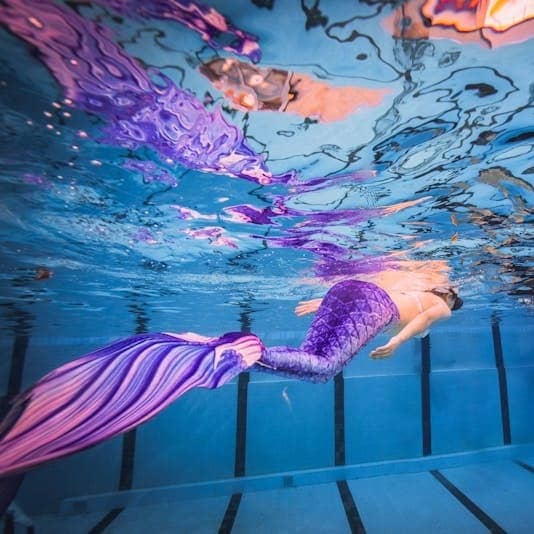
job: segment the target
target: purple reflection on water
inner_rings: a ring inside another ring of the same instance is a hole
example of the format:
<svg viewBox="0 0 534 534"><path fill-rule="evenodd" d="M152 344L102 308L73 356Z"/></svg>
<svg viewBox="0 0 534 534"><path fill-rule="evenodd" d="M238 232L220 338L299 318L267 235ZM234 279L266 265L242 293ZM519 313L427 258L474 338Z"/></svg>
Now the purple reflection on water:
<svg viewBox="0 0 534 534"><path fill-rule="evenodd" d="M315 264L315 274L324 279L328 279L343 276L348 276L352 277L361 274L370 274L382 271L387 267L389 269L395 268L395 263L396 259L392 257L380 256L370 257L368 256L355 259L323 258Z"/></svg>
<svg viewBox="0 0 534 534"><path fill-rule="evenodd" d="M4 0L0 5L0 20L8 29L35 48L41 60L48 68L65 91L66 103L101 117L106 123L102 137L108 143L131 149L150 147L164 160L198 170L238 177L262 184L285 183L288 195L271 197L271 205L263 208L247 204L229 207L224 210L230 220L261 225L280 225L279 221L294 218L302 219L279 236L259 236L272 246L302 249L318 254L335 271L349 259L348 247L337 244L336 225L355 225L374 217L386 214L382 209L314 211L296 210L287 206L295 195L327 189L333 185L351 184L373 177L376 173L368 171L302 180L292 171L282 176L272 176L265 164L264 158L246 145L242 131L225 120L219 108L209 113L194 95L176 86L171 80L155 69L146 70L115 43L110 30L84 18L68 7L48 0ZM193 7L192 3L167 0L140 2L132 0L98 1L130 16L147 16L177 20L215 37L214 28L241 36L244 41L232 43L230 48L254 58L254 47L246 40L250 37L230 26L213 11L206 8ZM171 172L151 161L129 160L122 167L142 174L145 182L161 182L175 187L178 182ZM221 226L186 230L189 237L208 241L211 245L238 248L237 242L226 234ZM204 216L195 210L177 209L177 215L184 219L213 219L217 216ZM140 229L134 236L135 240L153 244L157 241L147 229ZM172 18L166 15L169 5L174 9ZM193 20L200 13L204 16Z"/></svg>
<svg viewBox="0 0 534 534"><path fill-rule="evenodd" d="M46 180L43 176L39 174L30 173L26 173L22 175L22 182L28 184L43 186L47 186L48 184Z"/></svg>
<svg viewBox="0 0 534 534"><path fill-rule="evenodd" d="M223 246L237 249L238 245L234 239L225 236L225 230L221 227L212 226L195 229L186 229L184 233L185 233L190 237L201 240L208 240L213 246Z"/></svg>
<svg viewBox="0 0 534 534"><path fill-rule="evenodd" d="M157 244L158 242L151 232L147 228L141 227L131 236L135 241L142 242L149 244Z"/></svg>
<svg viewBox="0 0 534 534"><path fill-rule="evenodd" d="M223 15L211 7L187 0L93 0L93 2L110 8L126 17L144 20L151 18L178 22L199 33L204 41L214 48L221 49L248 57L255 63L262 59L257 37L233 26ZM225 45L224 41L228 41Z"/></svg>
<svg viewBox="0 0 534 534"><path fill-rule="evenodd" d="M194 220L192 219L201 220L216 220L218 215L212 214L203 214L193 209L178 205L171 205L170 207L176 210L179 219L185 220Z"/></svg>
<svg viewBox="0 0 534 534"><path fill-rule="evenodd" d="M151 183L156 182L166 184L172 187L176 187L179 183L178 179L165 169L160 167L151 161L130 160L125 161L121 166L124 168L132 171L141 173L143 176L143 181L146 183Z"/></svg>
<svg viewBox="0 0 534 534"><path fill-rule="evenodd" d="M0 5L0 21L16 35L36 48L41 59L64 89L66 97L82 110L98 115L108 121L103 135L106 142L131 149L148 146L156 150L158 154L190 168L243 178L262 184L272 183L273 177L266 167L263 158L246 145L242 132L236 127L226 122L219 108L209 113L194 95L177 87L171 80L155 70L146 71L112 41L112 31L82 17L68 7L57 5L48 0L7 0ZM294 175L290 173L279 177L275 177L275 181L286 181Z"/></svg>
<svg viewBox="0 0 534 534"><path fill-rule="evenodd" d="M224 211L232 221L237 222L265 225L276 224L276 223L273 219L282 215L288 215L287 210L283 211L275 207L258 208L249 204L243 204L245 205L240 205L225 207Z"/></svg>

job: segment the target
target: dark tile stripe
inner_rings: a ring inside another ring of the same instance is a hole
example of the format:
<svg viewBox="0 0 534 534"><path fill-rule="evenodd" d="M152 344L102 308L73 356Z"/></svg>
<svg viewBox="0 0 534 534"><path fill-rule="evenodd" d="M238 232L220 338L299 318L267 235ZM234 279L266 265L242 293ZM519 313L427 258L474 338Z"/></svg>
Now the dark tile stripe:
<svg viewBox="0 0 534 534"><path fill-rule="evenodd" d="M119 486L119 490L123 491L132 489L133 481L133 474L135 457L136 435L136 430L135 428L123 435L122 450Z"/></svg>
<svg viewBox="0 0 534 534"><path fill-rule="evenodd" d="M5 427L2 433L2 437L9 432L20 416L23 410L25 405L19 405L19 409L11 411L12 405L12 401L21 391L23 380L23 376L27 350L30 337L30 322L31 316L25 312L15 310L14 313L16 320L13 345L8 380L5 395L0 397L0 421L3 421ZM24 478L24 475L17 475L9 478L10 492L4 494L0 504L2 514L15 497ZM13 515L9 513L5 516L4 533L13 532L15 527ZM10 413L9 424L5 418L8 413Z"/></svg>
<svg viewBox="0 0 534 534"><path fill-rule="evenodd" d="M431 416L430 393L430 373L431 369L430 348L430 336L428 335L421 339L421 413L422 435L422 450L423 456L431 455L432 451L431 442Z"/></svg>
<svg viewBox="0 0 534 534"><path fill-rule="evenodd" d="M14 517L12 513L8 512L5 516L4 521L4 525L3 534L14 534L15 532L15 526Z"/></svg>
<svg viewBox="0 0 534 534"><path fill-rule="evenodd" d="M236 436L234 474L235 477L241 477L245 475L246 457L246 438L247 422L248 400L248 386L250 377L248 372L244 372L239 375L238 380L238 386L236 426Z"/></svg>
<svg viewBox="0 0 534 534"><path fill-rule="evenodd" d="M118 487L119 491L127 491L132 489L133 485L133 477L135 461L136 443L137 429L135 428L123 434L122 443L121 462ZM129 306L130 311L135 315L135 324L136 322L135 334L140 334L147 331L148 319L144 307L136 303ZM125 507L119 507L111 510L90 530L90 534L101 534L122 512Z"/></svg>
<svg viewBox="0 0 534 534"><path fill-rule="evenodd" d="M501 410L501 415L503 438L503 443L507 445L511 444L511 433L507 384L506 370L504 363L502 345L499 322L495 317L492 321L492 334L494 347L495 361L498 375Z"/></svg>
<svg viewBox="0 0 534 534"><path fill-rule="evenodd" d="M515 460L515 463L521 467L525 469L531 473L534 473L534 467L527 463L520 460Z"/></svg>
<svg viewBox="0 0 534 534"><path fill-rule="evenodd" d="M349 487L346 481L338 481L337 484L338 489L345 511L352 534L365 534L365 530L358 510Z"/></svg>
<svg viewBox="0 0 534 534"><path fill-rule="evenodd" d="M342 371L335 376L334 381L334 430L335 464L336 466L345 465L346 461L345 435L344 390L344 377Z"/></svg>
<svg viewBox="0 0 534 534"><path fill-rule="evenodd" d="M245 476L246 464L246 432L249 374L249 372L239 374L238 383L238 393L236 423L236 439L235 452L234 477L241 477ZM242 497L242 493L236 493L232 495L219 529L219 534L229 534L231 533Z"/></svg>
<svg viewBox="0 0 534 534"><path fill-rule="evenodd" d="M29 323L27 314L19 311L13 311L16 315L16 322L14 336L14 341L11 356L11 360L8 379L5 394L0 400L0 420L6 415L10 408L10 402L21 390L27 349L30 337L29 332Z"/></svg>
<svg viewBox="0 0 534 534"><path fill-rule="evenodd" d="M218 532L220 534L230 534L232 530L240 503L242 498L242 493L237 493L232 495L227 508L219 529Z"/></svg>
<svg viewBox="0 0 534 534"><path fill-rule="evenodd" d="M237 395L236 427L234 474L235 478L245 476L246 468L246 448L247 426L248 398L248 387L250 379L250 375L247 371L240 374L238 378ZM232 530L242 497L242 493L236 493L232 495L219 529L219 534L229 534ZM241 332L246 333L251 333L250 304L248 303L241 304L242 310L239 316Z"/></svg>
<svg viewBox="0 0 534 534"><path fill-rule="evenodd" d="M105 530L116 518L125 508L115 508L106 514L89 532L89 534L102 534Z"/></svg>
<svg viewBox="0 0 534 534"><path fill-rule="evenodd" d="M436 470L433 470L429 472L466 508L485 526L494 534L506 534L506 531L503 529L465 494L451 482L440 472Z"/></svg>
<svg viewBox="0 0 534 534"><path fill-rule="evenodd" d="M344 377L342 370L334 378L334 432L335 466L342 466L346 464L345 424ZM361 520L354 498L346 481L342 480L337 482L338 491L341 498L348 522L352 533L357 533L361 534L365 533L365 529Z"/></svg>
<svg viewBox="0 0 534 534"><path fill-rule="evenodd" d="M7 388L7 392L6 394L8 399L12 398L20 392L22 385L23 374L27 348L28 346L30 336L26 333L22 334L16 334L12 351L12 355L9 378Z"/></svg>
<svg viewBox="0 0 534 534"><path fill-rule="evenodd" d="M132 489L133 485L133 477L135 460L137 428L134 428L123 435L120 475L119 482L119 491L126 491ZM134 302L129 308L135 317L135 334L145 333L148 329L148 315L147 317L145 306Z"/></svg>

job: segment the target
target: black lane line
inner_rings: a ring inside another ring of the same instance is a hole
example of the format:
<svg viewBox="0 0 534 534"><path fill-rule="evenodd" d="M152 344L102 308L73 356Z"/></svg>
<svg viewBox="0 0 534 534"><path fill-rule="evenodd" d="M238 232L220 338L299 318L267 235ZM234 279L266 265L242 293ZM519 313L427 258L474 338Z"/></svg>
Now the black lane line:
<svg viewBox="0 0 534 534"><path fill-rule="evenodd" d="M119 485L119 491L126 491L132 489L133 485L133 477L135 457L137 428L134 428L123 435L121 462ZM144 306L138 303L134 303L129 306L129 310L134 314L136 323L135 334L141 334L147 332L148 328L148 317Z"/></svg>
<svg viewBox="0 0 534 534"><path fill-rule="evenodd" d="M26 333L23 334L19 333L16 335L12 351L12 355L10 371L7 389L7 398L10 399L17 395L21 390L26 353L30 336Z"/></svg>
<svg viewBox="0 0 534 534"><path fill-rule="evenodd" d="M3 420L4 425L8 425L3 429L2 436L5 435L16 422L22 413L23 407L10 413L10 421L7 423L6 415L11 411L13 399L20 393L22 384L26 353L29 341L29 335L26 333L17 332L18 327L15 332L15 338L13 346L10 368L6 392L4 396L0 397L0 420Z"/></svg>
<svg viewBox="0 0 534 534"><path fill-rule="evenodd" d="M245 476L246 468L246 449L247 427L248 399L248 387L250 379L250 373L244 372L238 376L237 395L236 426L235 457L234 466L234 477L237 478ZM221 534L230 534L234 524L242 497L242 493L234 493L231 497L218 531ZM251 330L250 307L248 303L241 304L242 310L240 314L240 322L241 332L250 334Z"/></svg>
<svg viewBox="0 0 534 534"><path fill-rule="evenodd" d="M365 534L366 531L364 527L359 513L351 492L346 481L337 481L338 490L345 510L345 511L352 534Z"/></svg>
<svg viewBox="0 0 534 534"><path fill-rule="evenodd" d="M511 433L508 396L506 370L504 363L502 345L499 322L497 318L493 318L492 323L492 334L494 347L495 361L498 374L499 387L501 410L501 415L503 439L504 446L511 444Z"/></svg>
<svg viewBox="0 0 534 534"><path fill-rule="evenodd" d="M21 391L23 380L23 376L27 350L30 338L30 321L33 317L29 313L18 310L12 310L16 320L14 332L15 337L12 350L11 361L7 385L5 395L0 396L0 421L3 421L6 426L3 431L2 436L6 434L17 421L24 409L25 404L18 410L14 410L10 415L10 420L9 424L5 418L12 408L12 401ZM24 474L12 476L8 478L11 487L9 492L4 495L0 507L4 510L15 497L24 478ZM14 532L15 528L14 515L8 511L5 515L4 528L4 534Z"/></svg>
<svg viewBox="0 0 534 534"><path fill-rule="evenodd" d="M432 455L431 436L431 415L430 392L430 374L431 370L430 347L430 336L428 335L421 339L421 408L422 440L422 450L423 456Z"/></svg>
<svg viewBox="0 0 534 534"><path fill-rule="evenodd" d="M238 378L237 416L236 433L236 444L235 453L234 476L237 477L243 477L245 474L246 458L246 437L247 423L248 401L248 387L250 376L248 372L240 374Z"/></svg>
<svg viewBox="0 0 534 534"><path fill-rule="evenodd" d="M440 472L437 470L431 470L430 473L466 508L487 528L494 534L506 534L506 531L501 527L489 516L458 488L451 482Z"/></svg>
<svg viewBox="0 0 534 534"><path fill-rule="evenodd" d="M125 508L116 508L107 513L89 532L89 534L102 534L105 530L123 510Z"/></svg>
<svg viewBox="0 0 534 534"><path fill-rule="evenodd" d="M345 404L344 399L344 377L342 371L334 377L334 433L335 461L335 466L345 465L346 461L345 434L345 417L344 408Z"/></svg>
<svg viewBox="0 0 534 534"><path fill-rule="evenodd" d="M527 463L520 460L515 460L514 462L521 467L525 469L531 473L534 473L534 467L531 465Z"/></svg>
<svg viewBox="0 0 534 534"><path fill-rule="evenodd" d="M230 534L232 530L235 520L240 503L242 498L242 493L237 493L232 495L227 508L218 532L220 534Z"/></svg>
<svg viewBox="0 0 534 534"><path fill-rule="evenodd" d="M132 488L136 437L136 429L134 429L123 435L121 462L119 485L119 491L125 491ZM124 511L124 507L118 507L111 510L90 530L90 534L102 534L108 526Z"/></svg>
<svg viewBox="0 0 534 534"><path fill-rule="evenodd" d="M123 435L120 472L118 487L119 491L126 491L132 489L133 485L133 478L135 459L137 428L134 428ZM144 307L136 303L129 306L130 311L134 314L136 323L135 334L140 334L146 332L148 328L148 318ZM103 533L108 526L122 513L125 507L119 507L111 509L90 531L90 534L98 534Z"/></svg>
<svg viewBox="0 0 534 534"><path fill-rule="evenodd" d="M133 483L133 474L135 457L136 439L136 428L123 435L121 463L119 486L119 491L124 491L132 489Z"/></svg>
<svg viewBox="0 0 534 534"><path fill-rule="evenodd" d="M15 532L15 528L14 515L9 512L5 514L4 523L3 534L14 534Z"/></svg>
<svg viewBox="0 0 534 534"><path fill-rule="evenodd" d="M4 417L10 409L10 403L14 397L18 395L21 390L27 349L30 338L30 320L32 316L26 312L19 310L12 310L16 320L14 331L15 337L12 350L10 367L6 391L4 396L0 400L0 418Z"/></svg>
<svg viewBox="0 0 534 534"><path fill-rule="evenodd" d="M334 428L335 466L346 465L345 421L345 396L344 379L343 370L334 377ZM353 496L346 481L342 480L337 482L338 489L350 528L352 533L357 533L364 534L365 530Z"/></svg>

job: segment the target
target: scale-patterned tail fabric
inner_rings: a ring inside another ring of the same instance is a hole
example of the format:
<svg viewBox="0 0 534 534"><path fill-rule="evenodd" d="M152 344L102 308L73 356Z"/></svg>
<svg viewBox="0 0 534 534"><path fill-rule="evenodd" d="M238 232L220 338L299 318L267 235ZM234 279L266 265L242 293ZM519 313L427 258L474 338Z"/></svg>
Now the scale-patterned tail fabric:
<svg viewBox="0 0 534 534"><path fill-rule="evenodd" d="M379 287L371 283L360 281L350 280L335 284L325 296L300 348L283 347L270 347L253 369L316 382L325 382L339 372L348 361L367 343L390 324L399 319L398 309L387 293Z"/></svg>

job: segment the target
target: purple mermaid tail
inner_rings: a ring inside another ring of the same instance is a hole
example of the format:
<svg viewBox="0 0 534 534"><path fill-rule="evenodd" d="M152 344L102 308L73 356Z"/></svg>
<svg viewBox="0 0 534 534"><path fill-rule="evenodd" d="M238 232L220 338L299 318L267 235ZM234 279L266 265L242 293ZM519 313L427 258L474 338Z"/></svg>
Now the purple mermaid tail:
<svg viewBox="0 0 534 534"><path fill-rule="evenodd" d="M138 335L118 342L66 364L48 374L15 400L10 411L0 425L0 497L5 494L7 503L15 491L11 485L21 481L16 475L43 463L82 450L133 428L154 416L187 391L194 387L217 388L247 368L274 373L314 382L325 382L339 372L362 346L399 316L395 304L383 290L373 284L357 281L346 281L337 284L327 293L300 348L280 347L265 348L260 339L251 334L229 333L215 339L190 333L184 334L159 333Z"/></svg>
<svg viewBox="0 0 534 534"><path fill-rule="evenodd" d="M42 463L79 451L134 428L155 415L193 387L216 388L224 384L260 358L263 346L257 336L232 332L219 338L208 338L190 334L181 335L158 333L138 335L115 343L64 365L48 374L28 390L16 398L10 411L0 426L0 477L4 478L27 470Z"/></svg>
<svg viewBox="0 0 534 534"><path fill-rule="evenodd" d="M259 362L253 366L253 370L268 372L315 382L325 382L337 374L366 343L393 322L399 319L398 309L387 293L379 287L371 283L353 280L348 280L337 284L330 289L323 300L301 346L297 349L284 346L267 348Z"/></svg>

